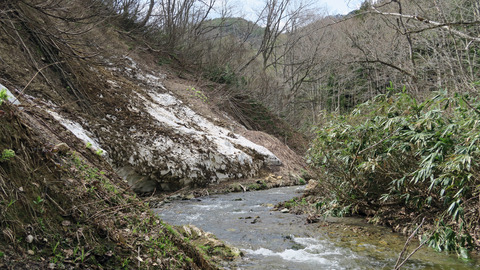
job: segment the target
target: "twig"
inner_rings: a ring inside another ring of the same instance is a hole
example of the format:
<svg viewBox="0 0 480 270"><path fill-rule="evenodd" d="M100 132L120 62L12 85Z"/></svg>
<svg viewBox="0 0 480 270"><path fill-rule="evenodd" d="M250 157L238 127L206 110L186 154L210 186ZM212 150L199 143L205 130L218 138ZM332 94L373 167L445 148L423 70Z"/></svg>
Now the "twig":
<svg viewBox="0 0 480 270"><path fill-rule="evenodd" d="M48 199L60 210L62 211L64 215L67 215L67 212L54 200L47 194L45 194Z"/></svg>
<svg viewBox="0 0 480 270"><path fill-rule="evenodd" d="M39 69L38 70L30 80L25 86L19 93L19 95L23 95L23 94L25 90L32 82L41 71L50 66L62 63L65 61L61 61L59 62L55 62L47 65ZM18 101L17 97L15 97L15 100Z"/></svg>
<svg viewBox="0 0 480 270"><path fill-rule="evenodd" d="M421 227L422 227L425 220L425 218L423 218L421 222L414 231L409 237L405 243L405 244L400 254L394 267L394 270L397 270L401 268L411 256L419 250L426 242L426 241L421 242L419 246L410 253L406 258L402 260L402 258L407 249L408 246L410 242L416 234Z"/></svg>
<svg viewBox="0 0 480 270"><path fill-rule="evenodd" d="M412 19L426 24L428 25L432 25L437 28L441 28L446 30L455 35L469 40L475 42L480 42L480 37L475 37L463 32L457 30L450 27L450 26L461 25L475 25L479 24L479 21L467 22L462 22L442 23L434 21L415 15L409 15L397 13L389 12L382 12L373 7L372 8L372 13L375 13L383 15L392 16L400 18Z"/></svg>
<svg viewBox="0 0 480 270"><path fill-rule="evenodd" d="M140 267L141 260L140 253L140 246L138 246L137 251L138 256L137 259L137 263L139 269Z"/></svg>
<svg viewBox="0 0 480 270"><path fill-rule="evenodd" d="M400 128L399 128L396 130L395 131L384 138L382 139L378 142L364 149L357 154L362 154L364 152L373 148L377 146L386 140L395 135L402 129Z"/></svg>
<svg viewBox="0 0 480 270"><path fill-rule="evenodd" d="M462 97L462 99L467 105L469 107L474 110L477 114L480 114L480 111L471 105L465 98L466 97Z"/></svg>

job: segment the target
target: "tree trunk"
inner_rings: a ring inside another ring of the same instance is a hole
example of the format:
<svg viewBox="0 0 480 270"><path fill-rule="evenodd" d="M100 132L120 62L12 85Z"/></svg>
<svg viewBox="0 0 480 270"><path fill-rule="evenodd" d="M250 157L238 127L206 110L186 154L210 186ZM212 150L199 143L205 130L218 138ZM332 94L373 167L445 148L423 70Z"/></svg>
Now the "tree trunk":
<svg viewBox="0 0 480 270"><path fill-rule="evenodd" d="M151 16L153 9L153 8L155 4L155 0L150 0L149 8L146 15L145 16L145 17L139 25L140 28L144 27L148 22Z"/></svg>

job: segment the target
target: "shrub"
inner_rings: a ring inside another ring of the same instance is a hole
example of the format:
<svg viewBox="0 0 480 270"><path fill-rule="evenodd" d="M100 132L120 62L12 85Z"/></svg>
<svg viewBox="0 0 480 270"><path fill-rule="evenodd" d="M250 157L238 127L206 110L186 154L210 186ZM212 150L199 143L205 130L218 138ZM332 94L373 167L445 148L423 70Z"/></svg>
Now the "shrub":
<svg viewBox="0 0 480 270"><path fill-rule="evenodd" d="M308 153L309 162L323 174L321 184L331 192L329 197L344 206L352 206L352 211L378 211L389 204L405 208L411 212L428 209L430 213L435 213L438 227L445 228L444 220L455 231L464 235L473 221L475 216L467 216L465 209L478 203L480 163L480 128L479 113L480 104L476 99L457 94L449 98L446 93L439 93L434 97L420 103L404 90L397 94L392 90L387 94L378 96L372 100L359 106L348 115L330 114L324 126L318 128L316 137ZM459 245L445 245L446 249L458 250ZM470 241L462 241L461 246L469 245Z"/></svg>
<svg viewBox="0 0 480 270"><path fill-rule="evenodd" d="M298 180L298 184L301 185L305 185L306 183L306 182L303 178L299 178Z"/></svg>

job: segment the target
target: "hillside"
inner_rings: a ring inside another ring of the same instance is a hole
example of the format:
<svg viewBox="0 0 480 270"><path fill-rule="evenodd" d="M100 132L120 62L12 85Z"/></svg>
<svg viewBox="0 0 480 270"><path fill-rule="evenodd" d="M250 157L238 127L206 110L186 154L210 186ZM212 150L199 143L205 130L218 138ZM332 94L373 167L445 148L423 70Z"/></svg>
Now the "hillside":
<svg viewBox="0 0 480 270"><path fill-rule="evenodd" d="M225 18L218 18L207 21L206 27L210 27L215 29L211 35L232 36L236 38L240 41L247 42L251 45L255 47L259 45L262 41L263 33L265 29L259 26L253 22L247 20L243 18L227 17Z"/></svg>
<svg viewBox="0 0 480 270"><path fill-rule="evenodd" d="M0 81L2 88L0 115L0 150L2 154L0 161L0 225L3 233L0 237L0 268L20 269L73 268L149 268L213 269L217 267L208 256L188 242L173 228L157 219L137 194L167 193L190 188L207 188L211 185L235 180L254 181L265 179L289 184L297 182L303 168L302 159L274 136L245 128L222 108L224 97L214 93L215 83L204 81L181 67L160 63L165 54L150 46L141 34L125 30L125 24L100 1L61 1L55 4L47 2L21 1L0 4Z"/></svg>

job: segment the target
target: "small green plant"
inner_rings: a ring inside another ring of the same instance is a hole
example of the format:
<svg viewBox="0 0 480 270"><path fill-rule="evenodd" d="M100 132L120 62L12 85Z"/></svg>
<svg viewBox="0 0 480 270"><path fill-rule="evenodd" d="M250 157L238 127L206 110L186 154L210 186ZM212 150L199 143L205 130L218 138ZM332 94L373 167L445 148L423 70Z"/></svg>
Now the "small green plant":
<svg viewBox="0 0 480 270"><path fill-rule="evenodd" d="M299 178L298 181L299 184L301 185L305 185L306 183L306 182L303 178Z"/></svg>
<svg viewBox="0 0 480 270"><path fill-rule="evenodd" d="M80 260L82 264L84 262L86 255L84 247L82 247L82 250L81 248L79 256L75 258L75 262L76 261ZM79 249L78 245L75 249L74 254L76 254L79 250Z"/></svg>
<svg viewBox="0 0 480 270"><path fill-rule="evenodd" d="M188 89L187 87L187 92L188 90L191 94L192 95L196 97L197 98L198 98L204 102L208 102L208 98L205 95L201 90L197 90L193 87L189 87Z"/></svg>
<svg viewBox="0 0 480 270"><path fill-rule="evenodd" d="M44 230L46 230L46 228L45 223L44 223L42 218L38 218L38 223L40 227Z"/></svg>
<svg viewBox="0 0 480 270"><path fill-rule="evenodd" d="M63 261L64 257L59 249L60 241L57 241L55 245L52 248L52 253L54 257L53 256L52 262L55 263Z"/></svg>
<svg viewBox="0 0 480 270"><path fill-rule="evenodd" d="M79 252L80 248L78 245L73 249L73 253L72 256L75 257L76 257L78 252ZM76 262L78 258L76 258L75 260Z"/></svg>
<svg viewBox="0 0 480 270"><path fill-rule="evenodd" d="M7 90L4 88L0 90L0 105L2 105L2 103L8 99Z"/></svg>
<svg viewBox="0 0 480 270"><path fill-rule="evenodd" d="M205 245L199 245L198 247L208 253L208 252L210 248L208 245L204 246Z"/></svg>
<svg viewBox="0 0 480 270"><path fill-rule="evenodd" d="M164 224L165 228L172 234L174 235L178 235L178 233L172 226L168 224Z"/></svg>
<svg viewBox="0 0 480 270"><path fill-rule="evenodd" d="M128 266L130 262L130 259L129 258L125 258L122 263L122 267L126 269L127 269Z"/></svg>
<svg viewBox="0 0 480 270"><path fill-rule="evenodd" d="M92 147L92 143L91 142L87 142L85 146L87 149L91 149Z"/></svg>
<svg viewBox="0 0 480 270"><path fill-rule="evenodd" d="M10 201L7 206L7 209L14 204L17 200L14 199L10 200Z"/></svg>
<svg viewBox="0 0 480 270"><path fill-rule="evenodd" d="M38 205L44 201L45 200L40 197L40 196L36 196L38 197L32 202L37 205Z"/></svg>
<svg viewBox="0 0 480 270"><path fill-rule="evenodd" d="M95 153L99 156L102 156L104 152L102 149L97 149Z"/></svg>
<svg viewBox="0 0 480 270"><path fill-rule="evenodd" d="M52 252L55 256L58 246L60 243L58 240L57 243L53 246L52 251Z"/></svg>
<svg viewBox="0 0 480 270"><path fill-rule="evenodd" d="M0 250L0 258L4 257L4 252L1 252Z"/></svg>
<svg viewBox="0 0 480 270"><path fill-rule="evenodd" d="M4 149L2 152L0 159L0 162L4 162L8 161L12 158L15 157L15 151L11 149Z"/></svg>
<svg viewBox="0 0 480 270"><path fill-rule="evenodd" d="M294 198L290 200L285 202L284 204L285 208L290 208L288 209L295 207L297 204L297 198Z"/></svg>

